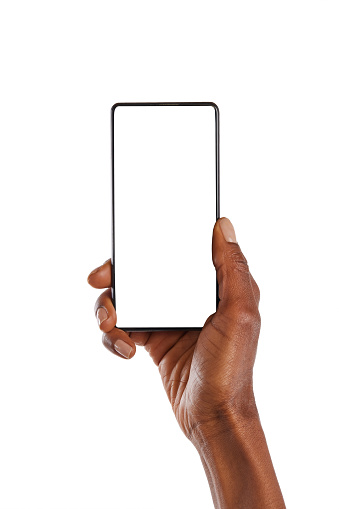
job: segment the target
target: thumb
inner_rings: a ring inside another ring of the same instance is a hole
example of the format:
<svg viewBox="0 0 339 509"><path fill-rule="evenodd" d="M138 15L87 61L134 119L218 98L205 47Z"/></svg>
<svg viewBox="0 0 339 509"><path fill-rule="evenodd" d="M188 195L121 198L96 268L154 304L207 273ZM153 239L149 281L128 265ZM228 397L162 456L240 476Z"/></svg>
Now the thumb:
<svg viewBox="0 0 339 509"><path fill-rule="evenodd" d="M258 310L257 301L254 294L252 283L253 280L250 273L247 261L238 244L233 226L229 219L225 218L221 218L216 223L213 231L212 252L213 262L216 269L219 288L219 297L220 301L216 315L223 315L231 310L233 316L240 318L239 312L244 319L244 314L252 315L258 315ZM235 316L233 312L236 312Z"/></svg>

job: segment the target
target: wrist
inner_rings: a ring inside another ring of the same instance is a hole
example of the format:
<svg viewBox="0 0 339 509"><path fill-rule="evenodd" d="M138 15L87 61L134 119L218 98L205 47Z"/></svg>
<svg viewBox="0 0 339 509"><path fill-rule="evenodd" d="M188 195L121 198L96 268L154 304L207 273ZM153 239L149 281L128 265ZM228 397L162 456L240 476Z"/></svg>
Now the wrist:
<svg viewBox="0 0 339 509"><path fill-rule="evenodd" d="M248 406L242 405L222 410L218 418L195 427L190 437L199 454L208 479L215 507L219 509L224 508L250 507L264 509L285 509L284 503L278 482L276 477L264 434L255 404Z"/></svg>
<svg viewBox="0 0 339 509"><path fill-rule="evenodd" d="M257 433L261 428L260 419L255 402L254 396L244 402L243 400L234 402L232 404L222 405L217 408L212 419L203 420L197 423L191 431L189 438L192 443L198 451L200 453L222 440L224 444L229 440L234 441L235 437L242 436L245 434Z"/></svg>

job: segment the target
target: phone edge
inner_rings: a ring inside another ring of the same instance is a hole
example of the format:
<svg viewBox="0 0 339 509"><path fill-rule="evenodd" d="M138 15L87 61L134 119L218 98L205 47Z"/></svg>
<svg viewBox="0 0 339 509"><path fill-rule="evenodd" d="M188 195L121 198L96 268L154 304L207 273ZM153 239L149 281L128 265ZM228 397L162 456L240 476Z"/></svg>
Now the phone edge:
<svg viewBox="0 0 339 509"><path fill-rule="evenodd" d="M114 181L114 114L117 107L122 106L210 106L214 108L215 114L215 151L216 167L215 171L216 193L216 222L220 217L220 110L216 103L209 101L204 102L116 102L111 108L111 198L112 207L111 210L112 217L111 218L111 247L112 251L111 264L111 292L113 305L116 310L115 272L115 224ZM147 332L171 330L202 330L202 327L151 327L153 328L143 327L138 328L132 327L118 327L127 332ZM219 303L219 286L216 276L216 311Z"/></svg>

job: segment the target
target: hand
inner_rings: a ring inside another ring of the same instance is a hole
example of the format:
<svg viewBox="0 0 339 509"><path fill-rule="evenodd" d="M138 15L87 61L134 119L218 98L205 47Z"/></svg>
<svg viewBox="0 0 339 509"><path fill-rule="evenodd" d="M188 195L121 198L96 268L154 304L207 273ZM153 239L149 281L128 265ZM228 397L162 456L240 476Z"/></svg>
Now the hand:
<svg viewBox="0 0 339 509"><path fill-rule="evenodd" d="M246 260L237 244L233 227L228 219L222 218L216 222L213 233L212 256L217 274L220 301L216 312L208 317L201 332L193 331L133 332L127 333L116 328L116 314L112 304L110 290L106 290L96 302L95 311L103 336L103 343L110 351L123 358L134 357L137 345L144 346L158 367L164 387L180 427L198 450L208 479L214 504L216 509L286 509L274 470L254 400L252 377L260 326L259 303L259 289L251 275ZM89 275L88 282L97 289L111 286L111 264L109 260Z"/></svg>
<svg viewBox="0 0 339 509"><path fill-rule="evenodd" d="M128 333L116 328L116 313L112 303L110 288L101 294L95 305L95 311L100 328L103 332L103 343L112 352L122 358L131 359L135 354L137 345L145 347L159 369L164 387L180 427L188 438L193 440L196 433L200 433L200 427L206 433L219 432L220 416L222 416L222 426L232 426L233 421L243 414L257 416L252 387L252 373L260 327L260 317L258 309L259 297L259 289L251 275L245 258L236 242L236 236L231 222L225 217L216 222L213 233L212 256L217 273L220 300L217 312L208 317L201 331L180 331L134 332ZM111 263L110 259L94 271L88 277L89 284L96 288L109 288L111 284Z"/></svg>

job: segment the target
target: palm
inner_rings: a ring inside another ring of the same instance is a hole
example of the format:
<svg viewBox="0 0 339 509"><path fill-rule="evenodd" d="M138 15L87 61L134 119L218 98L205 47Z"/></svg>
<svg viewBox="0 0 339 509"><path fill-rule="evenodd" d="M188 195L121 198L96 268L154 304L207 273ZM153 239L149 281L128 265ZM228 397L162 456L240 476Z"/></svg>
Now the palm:
<svg viewBox="0 0 339 509"><path fill-rule="evenodd" d="M131 339L140 345L144 346L154 361L158 366L164 387L178 422L185 434L189 436L193 428L203 420L208 420L215 405L215 399L220 389L220 372L221 364L211 349L212 344L209 337L211 315L201 331L190 330L186 331L163 331L148 333L130 333ZM213 379L219 379L218 383L213 383Z"/></svg>

